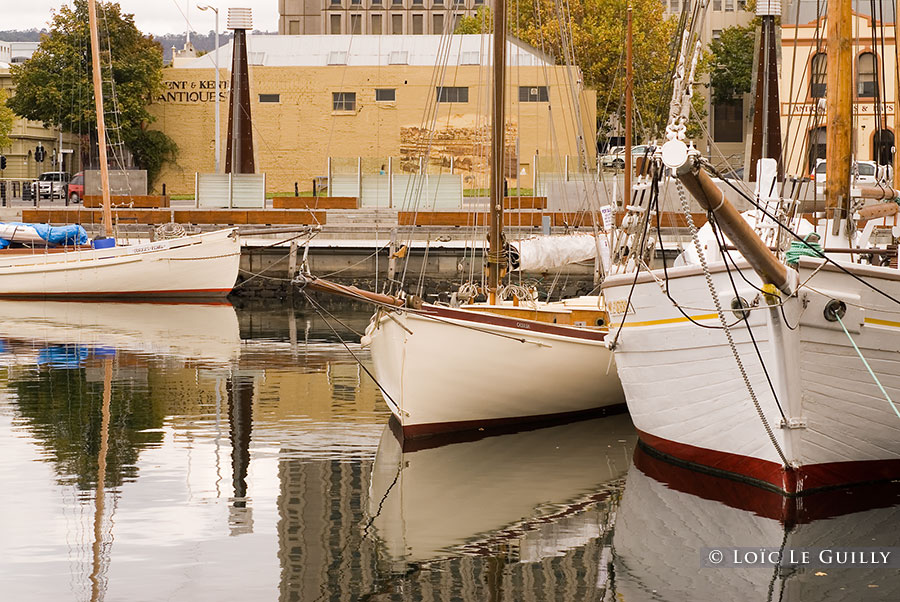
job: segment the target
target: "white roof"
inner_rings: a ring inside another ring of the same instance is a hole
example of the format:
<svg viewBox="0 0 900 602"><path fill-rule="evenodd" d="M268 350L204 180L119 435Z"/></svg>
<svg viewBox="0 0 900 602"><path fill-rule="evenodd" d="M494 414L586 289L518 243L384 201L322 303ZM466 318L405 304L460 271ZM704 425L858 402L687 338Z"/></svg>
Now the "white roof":
<svg viewBox="0 0 900 602"><path fill-rule="evenodd" d="M434 66L439 63L453 65L491 65L492 35L471 34L449 36L429 35L247 35L248 59L250 65L269 66L384 66L393 65ZM552 58L519 40L507 39L507 65L542 66L554 64ZM232 60L232 41L212 53L179 64L179 68L214 68L216 54L220 68L229 68Z"/></svg>

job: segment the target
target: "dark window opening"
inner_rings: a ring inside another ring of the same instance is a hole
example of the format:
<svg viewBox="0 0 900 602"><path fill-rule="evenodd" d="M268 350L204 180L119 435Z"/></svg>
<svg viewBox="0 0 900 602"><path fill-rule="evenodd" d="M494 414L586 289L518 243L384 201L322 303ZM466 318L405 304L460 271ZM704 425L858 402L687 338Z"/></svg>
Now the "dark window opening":
<svg viewBox="0 0 900 602"><path fill-rule="evenodd" d="M356 94L349 92L335 92L333 95L333 111L355 111L355 106Z"/></svg>
<svg viewBox="0 0 900 602"><path fill-rule="evenodd" d="M468 87L438 87L437 90L438 102L464 103L468 103Z"/></svg>
<svg viewBox="0 0 900 602"><path fill-rule="evenodd" d="M375 100L379 102L391 102L395 101L396 97L396 89L375 89Z"/></svg>
<svg viewBox="0 0 900 602"><path fill-rule="evenodd" d="M519 86L519 102L548 102L549 100L548 86Z"/></svg>
<svg viewBox="0 0 900 602"><path fill-rule="evenodd" d="M892 131L885 129L877 130L873 138L873 160L880 165L892 165L894 156L894 135Z"/></svg>
<svg viewBox="0 0 900 602"><path fill-rule="evenodd" d="M713 128L714 138L716 142L743 142L743 101L739 99L730 102L717 104L714 108L714 119Z"/></svg>
<svg viewBox="0 0 900 602"><path fill-rule="evenodd" d="M814 98L823 98L826 94L827 68L827 55L824 53L818 53L812 57L811 65L810 88L810 96Z"/></svg>

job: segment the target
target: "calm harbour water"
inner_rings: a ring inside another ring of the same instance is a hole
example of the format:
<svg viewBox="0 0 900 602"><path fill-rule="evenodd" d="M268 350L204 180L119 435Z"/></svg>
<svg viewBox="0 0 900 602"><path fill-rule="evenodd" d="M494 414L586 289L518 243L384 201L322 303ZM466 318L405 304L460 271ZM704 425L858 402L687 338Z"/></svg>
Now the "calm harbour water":
<svg viewBox="0 0 900 602"><path fill-rule="evenodd" d="M388 426L389 410L351 352L368 365L369 355L355 342L368 320L367 309L340 305L332 310L350 330L335 324L350 346L345 348L320 316L302 309L236 309L227 305L1 302L0 307L0 538L0 600L216 600L467 600L900 600L900 570L880 567L703 568L702 549L716 546L776 547L900 546L900 506L893 490L840 492L809 500L792 519L780 520L780 498L761 496L744 486L672 468L635 449L636 433L625 415L404 451Z"/></svg>

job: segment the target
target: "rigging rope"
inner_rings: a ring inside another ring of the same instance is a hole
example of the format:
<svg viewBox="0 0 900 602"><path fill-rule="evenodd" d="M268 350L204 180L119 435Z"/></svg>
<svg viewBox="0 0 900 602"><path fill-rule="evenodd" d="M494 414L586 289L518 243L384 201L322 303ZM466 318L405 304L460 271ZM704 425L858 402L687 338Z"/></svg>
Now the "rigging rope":
<svg viewBox="0 0 900 602"><path fill-rule="evenodd" d="M785 252L785 260L786 264L792 267L799 266L799 257L810 257L821 258L823 254L823 249L819 241L819 235L814 232L810 232L802 241L795 240L791 242L790 248Z"/></svg>
<svg viewBox="0 0 900 602"><path fill-rule="evenodd" d="M738 350L726 318L721 306L721 301L716 291L706 259L690 209L684 188L679 181L678 186L679 197L686 220L690 231L693 244L697 252L707 285L715 306L722 329L725 333L727 341L749 395L764 428L769 438L785 467L789 467L790 463L777 440L757 397Z"/></svg>

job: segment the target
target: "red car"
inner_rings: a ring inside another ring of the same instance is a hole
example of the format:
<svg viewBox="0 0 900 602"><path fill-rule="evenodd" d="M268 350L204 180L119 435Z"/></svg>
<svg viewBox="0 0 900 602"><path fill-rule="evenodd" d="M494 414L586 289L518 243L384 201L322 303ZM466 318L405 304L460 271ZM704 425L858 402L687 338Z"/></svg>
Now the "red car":
<svg viewBox="0 0 900 602"><path fill-rule="evenodd" d="M84 192L84 176L83 172L77 172L67 186L67 195L70 203L78 203L82 199Z"/></svg>

